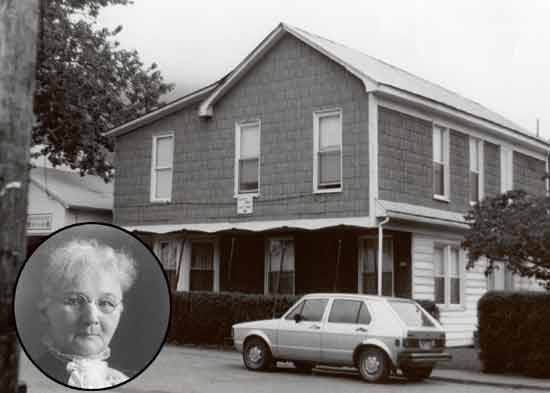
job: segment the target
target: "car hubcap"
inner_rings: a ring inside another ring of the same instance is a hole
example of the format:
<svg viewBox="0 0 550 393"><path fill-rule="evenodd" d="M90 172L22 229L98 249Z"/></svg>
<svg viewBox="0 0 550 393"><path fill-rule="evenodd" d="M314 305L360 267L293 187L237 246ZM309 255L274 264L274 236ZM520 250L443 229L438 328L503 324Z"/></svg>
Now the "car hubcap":
<svg viewBox="0 0 550 393"><path fill-rule="evenodd" d="M379 369L380 365L380 363L376 356L370 356L366 358L365 362L364 362L367 373L372 374L376 373Z"/></svg>
<svg viewBox="0 0 550 393"><path fill-rule="evenodd" d="M258 346L251 347L248 353L248 357L251 362L256 363L260 362L263 356L262 351Z"/></svg>

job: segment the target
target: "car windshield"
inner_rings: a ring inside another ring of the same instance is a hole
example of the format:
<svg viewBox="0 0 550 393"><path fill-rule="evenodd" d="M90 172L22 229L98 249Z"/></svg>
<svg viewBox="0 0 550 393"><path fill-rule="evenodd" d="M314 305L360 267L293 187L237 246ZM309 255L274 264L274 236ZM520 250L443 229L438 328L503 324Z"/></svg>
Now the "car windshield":
<svg viewBox="0 0 550 393"><path fill-rule="evenodd" d="M403 322L409 327L433 327L434 325L425 312L417 303L408 301L394 300L389 300L389 302L392 307L397 313Z"/></svg>

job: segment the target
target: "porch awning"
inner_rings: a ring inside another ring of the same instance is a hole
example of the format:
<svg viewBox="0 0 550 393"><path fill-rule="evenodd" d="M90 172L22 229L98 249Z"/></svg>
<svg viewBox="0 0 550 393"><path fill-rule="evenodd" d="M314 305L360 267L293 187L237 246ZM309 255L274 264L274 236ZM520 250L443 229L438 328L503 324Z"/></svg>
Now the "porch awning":
<svg viewBox="0 0 550 393"><path fill-rule="evenodd" d="M367 216L363 217L336 218L318 219L306 219L284 220L260 221L225 222L207 223L173 224L122 226L125 230L144 233L163 234L184 231L210 233L214 233L233 230L256 232L281 229L293 229L314 230L326 228L341 227L372 228L376 227L371 217Z"/></svg>
<svg viewBox="0 0 550 393"><path fill-rule="evenodd" d="M379 216L386 216L391 218L420 223L424 223L443 226L465 229L469 228L468 222L465 219L463 214L455 212L415 205L408 204L384 200L379 200L377 204L377 212Z"/></svg>

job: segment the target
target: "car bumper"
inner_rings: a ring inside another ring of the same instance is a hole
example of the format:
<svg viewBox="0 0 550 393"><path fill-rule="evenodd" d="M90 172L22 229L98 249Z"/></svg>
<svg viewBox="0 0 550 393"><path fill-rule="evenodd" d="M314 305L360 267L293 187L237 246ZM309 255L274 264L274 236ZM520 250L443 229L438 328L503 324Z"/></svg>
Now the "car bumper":
<svg viewBox="0 0 550 393"><path fill-rule="evenodd" d="M453 358L449 353L445 352L438 352L436 353L403 353L398 356L398 361L399 367L403 366L416 365L427 365L442 361L449 361Z"/></svg>

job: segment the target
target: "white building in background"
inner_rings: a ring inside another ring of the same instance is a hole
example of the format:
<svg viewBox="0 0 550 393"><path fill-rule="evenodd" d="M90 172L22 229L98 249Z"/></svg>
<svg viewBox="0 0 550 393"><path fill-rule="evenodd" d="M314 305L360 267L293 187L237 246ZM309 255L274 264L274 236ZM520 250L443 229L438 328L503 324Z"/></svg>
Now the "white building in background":
<svg viewBox="0 0 550 393"><path fill-rule="evenodd" d="M96 176L82 176L76 171L69 170L65 168L59 169L44 165L31 168L30 175L27 228L28 253L32 252L48 235L67 225L84 222L103 222L112 223L113 195L113 183L106 184L102 179Z"/></svg>

